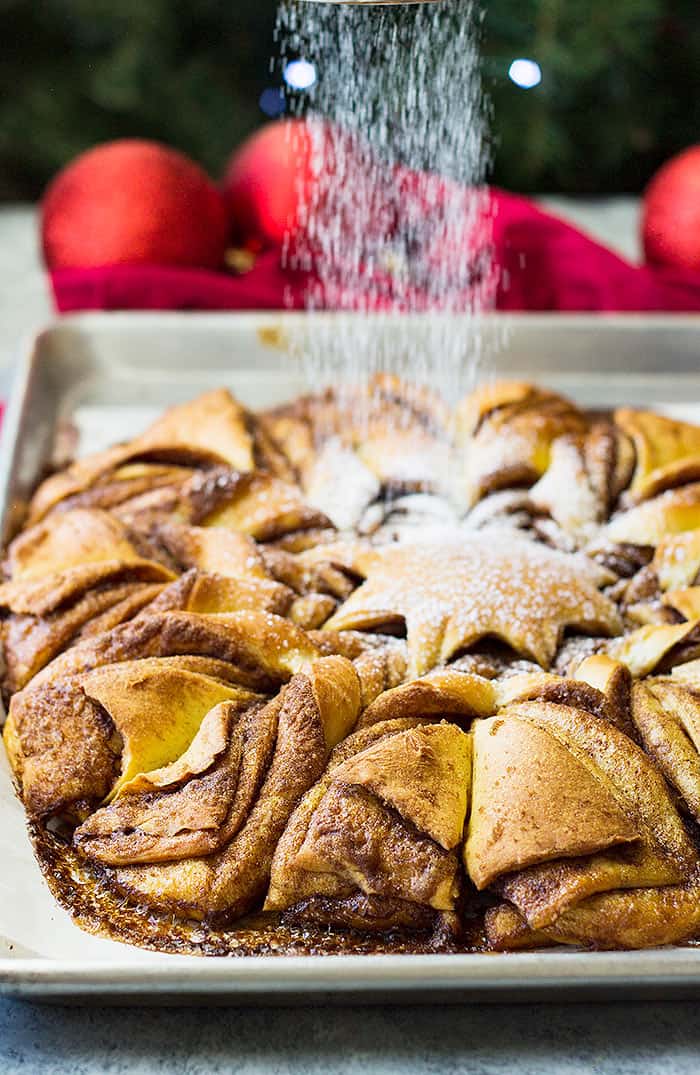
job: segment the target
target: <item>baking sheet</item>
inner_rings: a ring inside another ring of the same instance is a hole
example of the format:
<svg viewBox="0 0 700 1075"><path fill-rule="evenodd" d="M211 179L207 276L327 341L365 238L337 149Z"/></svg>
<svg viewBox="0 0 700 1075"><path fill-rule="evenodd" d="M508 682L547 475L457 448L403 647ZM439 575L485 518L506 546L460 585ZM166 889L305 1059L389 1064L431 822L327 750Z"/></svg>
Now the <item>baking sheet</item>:
<svg viewBox="0 0 700 1075"><path fill-rule="evenodd" d="M55 998L107 997L137 1002L146 998L281 1001L316 994L328 999L384 1000L391 996L407 999L532 999L533 994L575 997L604 990L700 993L700 949L621 953L542 952L489 955L195 958L152 953L82 933L54 901L35 862L4 752L0 752L0 989L19 994ZM66 443L66 430L77 429L80 452L93 450L138 432L169 403L187 399L207 388L225 383L251 407L285 400L306 388L298 356L299 341L319 323L326 334L333 329L334 316L245 315L90 315L67 319L44 332L26 348L5 422L0 470L0 506L3 534L8 535L46 460ZM501 348L492 367L481 372L537 379L589 405L648 404L689 419L700 417L700 318L525 318L493 318L484 330ZM398 326L389 318L376 318L376 330L391 339ZM430 326L418 318L410 330L429 339ZM471 323L454 318L454 333L469 334Z"/></svg>

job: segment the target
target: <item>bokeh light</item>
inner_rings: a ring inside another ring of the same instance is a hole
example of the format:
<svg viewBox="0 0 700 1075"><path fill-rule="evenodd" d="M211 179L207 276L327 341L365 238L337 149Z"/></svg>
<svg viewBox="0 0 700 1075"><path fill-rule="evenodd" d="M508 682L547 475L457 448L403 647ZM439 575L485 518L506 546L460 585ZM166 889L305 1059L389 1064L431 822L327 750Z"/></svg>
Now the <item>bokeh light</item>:
<svg viewBox="0 0 700 1075"><path fill-rule="evenodd" d="M526 89L531 89L538 85L542 80L542 70L537 62L526 58L517 58L511 63L508 73L510 79L521 88Z"/></svg>
<svg viewBox="0 0 700 1075"><path fill-rule="evenodd" d="M259 107L264 114L271 118L276 118L283 114L285 110L285 100L283 91L278 87L267 87L262 93L259 99Z"/></svg>
<svg viewBox="0 0 700 1075"><path fill-rule="evenodd" d="M297 90L306 90L310 88L315 84L317 76L314 64L304 59L297 59L286 64L283 74L284 80L290 88Z"/></svg>

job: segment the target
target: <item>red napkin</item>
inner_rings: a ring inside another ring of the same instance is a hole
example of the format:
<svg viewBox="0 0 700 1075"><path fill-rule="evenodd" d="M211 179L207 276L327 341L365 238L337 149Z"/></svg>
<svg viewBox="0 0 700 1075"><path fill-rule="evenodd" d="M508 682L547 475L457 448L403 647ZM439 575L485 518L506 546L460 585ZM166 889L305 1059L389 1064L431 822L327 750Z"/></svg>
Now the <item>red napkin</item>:
<svg viewBox="0 0 700 1075"><path fill-rule="evenodd" d="M662 311L681 312L700 311L700 273L666 268L633 265L562 220L538 208L530 199L493 189L494 259L500 273L495 305L501 310L558 311ZM201 270L155 266L121 266L92 269L60 269L50 275L58 311L135 309L186 310L303 309L310 277L282 267L280 250L269 250L259 256L250 272L238 275ZM376 301L377 307L391 305L391 298ZM420 294L412 307L421 308ZM464 304L467 308L470 297L465 293ZM383 292L390 295L390 285Z"/></svg>
<svg viewBox="0 0 700 1075"><path fill-rule="evenodd" d="M203 269L142 265L81 269L77 268L53 270L50 275L56 306L61 313L82 310L226 310L302 308L306 278L282 268L279 250L270 250L259 256L253 268L245 274L235 275Z"/></svg>
<svg viewBox="0 0 700 1075"><path fill-rule="evenodd" d="M656 311L683 312L700 311L700 273L685 270L633 265L564 221L540 209L526 198L497 190L495 197L494 244L500 272L497 307L504 310L630 312Z"/></svg>

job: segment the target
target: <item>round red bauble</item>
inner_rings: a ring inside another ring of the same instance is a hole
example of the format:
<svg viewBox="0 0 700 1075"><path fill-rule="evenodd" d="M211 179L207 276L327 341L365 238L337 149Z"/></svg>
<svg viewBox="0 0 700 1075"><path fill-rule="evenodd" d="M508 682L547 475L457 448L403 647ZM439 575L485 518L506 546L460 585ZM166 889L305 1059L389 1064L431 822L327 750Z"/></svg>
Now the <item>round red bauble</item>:
<svg viewBox="0 0 700 1075"><path fill-rule="evenodd" d="M137 139L115 141L87 151L62 170L48 187L43 200L41 226L44 257L49 268L104 266L122 264L157 264L218 268L223 262L228 239L229 222L225 201L220 191L199 166L180 153L158 143Z"/></svg>
<svg viewBox="0 0 700 1075"><path fill-rule="evenodd" d="M223 186L232 223L234 240L240 243L279 245L289 235L298 232L303 207L313 180L313 135L306 121L299 119L285 119L268 124L249 137L231 156L225 174Z"/></svg>
<svg viewBox="0 0 700 1075"><path fill-rule="evenodd" d="M700 145L696 145L675 156L658 171L651 181L645 193L643 203L642 236L645 255L648 262L688 269L700 270Z"/></svg>

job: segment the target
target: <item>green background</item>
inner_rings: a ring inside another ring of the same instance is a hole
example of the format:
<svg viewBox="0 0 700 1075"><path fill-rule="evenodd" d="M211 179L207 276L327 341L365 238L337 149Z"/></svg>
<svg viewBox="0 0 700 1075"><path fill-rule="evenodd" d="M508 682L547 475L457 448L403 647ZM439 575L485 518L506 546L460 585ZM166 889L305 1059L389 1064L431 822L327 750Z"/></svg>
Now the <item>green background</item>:
<svg viewBox="0 0 700 1075"><path fill-rule="evenodd" d="M262 91L279 77L270 74L269 61L273 46L276 0L0 0L0 199L35 198L58 167L95 142L131 135L159 138L191 154L217 177L236 142L266 119L257 104ZM700 139L700 8L697 0L490 0L485 7L483 49L484 79L493 104L494 180L512 189L590 194L641 190L656 167L672 153ZM544 76L540 87L524 92L507 79L508 65L518 55L538 60Z"/></svg>

